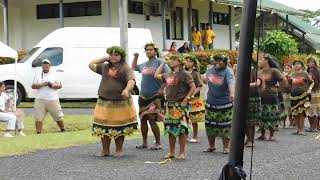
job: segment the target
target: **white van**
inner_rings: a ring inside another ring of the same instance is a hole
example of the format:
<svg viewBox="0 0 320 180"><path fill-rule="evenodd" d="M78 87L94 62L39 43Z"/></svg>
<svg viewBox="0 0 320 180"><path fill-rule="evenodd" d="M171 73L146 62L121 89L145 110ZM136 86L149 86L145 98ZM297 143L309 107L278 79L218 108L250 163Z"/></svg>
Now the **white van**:
<svg viewBox="0 0 320 180"><path fill-rule="evenodd" d="M18 101L24 99L35 98L35 91L31 89L34 75L41 72L41 61L44 59L50 59L52 64L51 71L55 72L57 78L61 80L63 87L59 92L60 99L82 99L97 98L97 91L101 77L89 70L88 65L91 60L97 57L106 56L106 49L111 46L120 45L120 28L90 27L69 27L56 30L48 35L35 46L30 52L17 66ZM148 42L152 42L151 30L139 28L128 28L128 44L129 66L133 58L133 52L140 52L139 63L147 61L143 46ZM6 83L8 92L13 89L14 79L14 64L9 64L5 65L0 65L0 80ZM140 88L141 75L135 72L138 87Z"/></svg>

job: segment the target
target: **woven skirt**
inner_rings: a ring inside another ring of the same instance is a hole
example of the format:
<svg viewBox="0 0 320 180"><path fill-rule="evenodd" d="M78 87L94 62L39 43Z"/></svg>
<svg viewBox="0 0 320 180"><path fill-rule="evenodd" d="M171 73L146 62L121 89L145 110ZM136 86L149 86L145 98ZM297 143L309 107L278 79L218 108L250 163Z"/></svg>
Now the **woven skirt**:
<svg viewBox="0 0 320 180"><path fill-rule="evenodd" d="M308 116L311 117L320 117L320 90L316 90L318 91L314 91L311 93L310 108L308 108L307 113Z"/></svg>
<svg viewBox="0 0 320 180"><path fill-rule="evenodd" d="M247 124L249 125L253 125L257 123L259 120L261 116L261 98L258 96L251 96L253 97L249 97L248 112Z"/></svg>
<svg viewBox="0 0 320 180"><path fill-rule="evenodd" d="M189 115L189 119L190 119L192 123L203 122L205 118L205 113L204 100L200 98L195 98L191 100L190 104L191 106Z"/></svg>
<svg viewBox="0 0 320 180"><path fill-rule="evenodd" d="M162 112L164 117L163 124L164 122L164 135L168 135L169 134L175 137L177 137L181 134L186 134L186 136L191 129L192 131L192 125L189 119L189 113L190 105L186 106L187 107L182 107L180 102L165 102L164 107Z"/></svg>
<svg viewBox="0 0 320 180"><path fill-rule="evenodd" d="M140 119L144 118L145 117L149 120L151 120L162 121L164 117L161 114L162 107L162 103L163 99L162 96L157 96L149 97L139 96L139 101L138 99L140 111L139 114Z"/></svg>
<svg viewBox="0 0 320 180"><path fill-rule="evenodd" d="M206 111L205 118L205 125L207 136L210 136L221 137L224 139L230 139L231 127L232 115L232 111L233 105L234 104L230 103L223 105L215 106L217 105L212 105L208 103L206 103L205 107Z"/></svg>
<svg viewBox="0 0 320 180"><path fill-rule="evenodd" d="M261 115L259 123L259 126L264 129L274 128L278 126L280 122L281 118L280 106L279 104L278 97L264 97L262 98L261 99Z"/></svg>
<svg viewBox="0 0 320 180"><path fill-rule="evenodd" d="M311 95L306 93L301 93L303 94L291 94L290 101L291 99L291 109L292 115L296 116L300 114L301 113L306 113L307 115L307 111L310 106L310 103Z"/></svg>
<svg viewBox="0 0 320 180"><path fill-rule="evenodd" d="M138 125L137 121L136 112L133 102L131 98L125 100L115 101L98 98L94 113L94 120L92 129L93 131L93 135L100 137L108 136L111 139L115 139L122 136L130 135L137 130L137 125Z"/></svg>

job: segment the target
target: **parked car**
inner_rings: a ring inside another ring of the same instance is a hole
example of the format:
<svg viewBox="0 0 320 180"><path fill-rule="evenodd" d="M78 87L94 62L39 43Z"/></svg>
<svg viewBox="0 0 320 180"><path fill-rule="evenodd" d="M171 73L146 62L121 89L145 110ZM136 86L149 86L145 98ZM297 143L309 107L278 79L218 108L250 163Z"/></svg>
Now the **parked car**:
<svg viewBox="0 0 320 180"><path fill-rule="evenodd" d="M18 101L35 98L35 91L31 89L34 75L41 72L41 60L50 58L52 66L51 71L55 73L57 78L61 80L63 87L59 92L60 99L86 99L97 98L97 91L101 77L89 70L88 65L91 60L97 57L106 56L106 49L111 46L120 45L120 28L92 27L68 27L56 30L48 35L32 48L26 57L17 64L17 91ZM151 30L139 28L128 28L128 63L131 64L134 52L140 53L139 63L147 61L144 50L144 44L148 42L152 42ZM14 86L14 64L8 64L4 65L0 65L0 81L5 82L7 91L12 91ZM140 89L141 75L135 71L137 85ZM135 101L138 101L135 96Z"/></svg>

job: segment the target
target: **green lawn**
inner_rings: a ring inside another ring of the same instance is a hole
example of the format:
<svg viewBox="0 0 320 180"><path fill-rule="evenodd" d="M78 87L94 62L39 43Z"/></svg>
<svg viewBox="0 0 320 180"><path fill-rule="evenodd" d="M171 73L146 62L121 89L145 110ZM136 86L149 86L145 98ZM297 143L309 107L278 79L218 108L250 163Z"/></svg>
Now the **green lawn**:
<svg viewBox="0 0 320 180"><path fill-rule="evenodd" d="M4 156L22 154L39 150L59 148L74 146L85 144L95 143L99 142L99 139L91 135L91 125L93 120L93 116L85 115L66 115L64 119L66 132L60 133L58 128L55 122L48 115L44 123L43 134L35 134L34 119L29 115L25 120L25 127L24 131L27 136L25 137L18 136L13 138L3 138L0 133L0 156ZM130 139L141 138L140 132L136 132L131 136L126 139ZM7 124L2 122L0 125L0 129L4 130ZM204 129L204 123L200 123L199 126L200 129ZM160 122L159 125L162 133L163 131L163 126ZM151 130L149 130L149 134L152 135ZM5 133L2 130L1 133Z"/></svg>
<svg viewBox="0 0 320 180"><path fill-rule="evenodd" d="M63 108L94 108L96 103L94 102L83 102L71 101L67 101L65 102L61 102L62 109ZM33 108L34 106L34 102L22 102L17 106L20 108Z"/></svg>

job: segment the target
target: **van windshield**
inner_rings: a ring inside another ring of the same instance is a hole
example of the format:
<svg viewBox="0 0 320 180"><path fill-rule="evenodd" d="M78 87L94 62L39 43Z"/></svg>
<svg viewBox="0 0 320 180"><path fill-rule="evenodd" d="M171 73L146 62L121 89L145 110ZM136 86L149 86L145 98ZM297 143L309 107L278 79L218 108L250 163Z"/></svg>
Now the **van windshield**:
<svg viewBox="0 0 320 180"><path fill-rule="evenodd" d="M20 61L19 62L19 63L23 63L31 56L41 47L36 47L32 49L28 52L30 53L26 53L28 54Z"/></svg>

